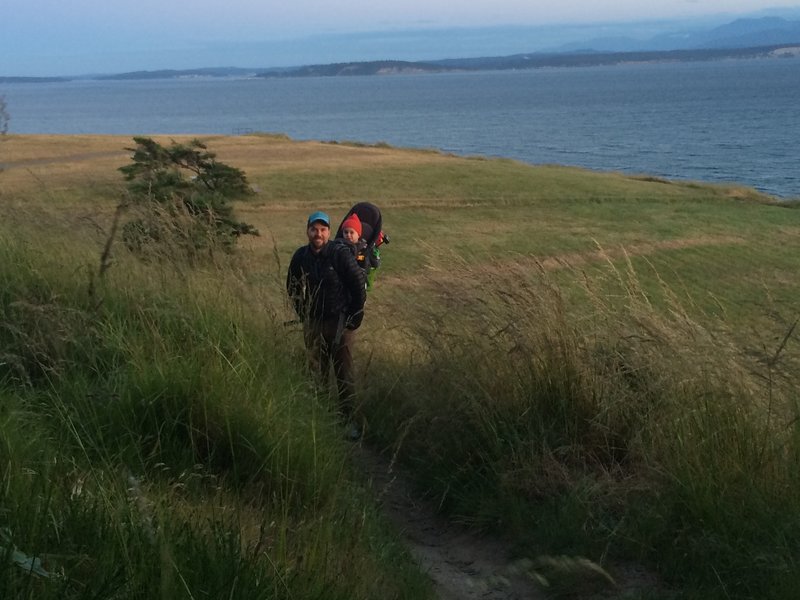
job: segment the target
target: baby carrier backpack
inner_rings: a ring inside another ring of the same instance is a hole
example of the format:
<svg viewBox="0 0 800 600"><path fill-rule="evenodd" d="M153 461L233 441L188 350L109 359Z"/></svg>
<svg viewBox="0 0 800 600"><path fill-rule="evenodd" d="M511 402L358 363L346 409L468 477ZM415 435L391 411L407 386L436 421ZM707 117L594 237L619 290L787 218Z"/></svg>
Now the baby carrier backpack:
<svg viewBox="0 0 800 600"><path fill-rule="evenodd" d="M356 258L360 266L365 270L367 278L367 289L371 290L374 284L377 270L380 266L381 261L380 252L380 246L389 243L389 238L382 229L382 218L380 209L374 204L367 202L359 202L351 207L344 217L342 223L354 213L361 222L362 231L357 250ZM337 239L343 238L342 229L342 224L340 224L336 234Z"/></svg>

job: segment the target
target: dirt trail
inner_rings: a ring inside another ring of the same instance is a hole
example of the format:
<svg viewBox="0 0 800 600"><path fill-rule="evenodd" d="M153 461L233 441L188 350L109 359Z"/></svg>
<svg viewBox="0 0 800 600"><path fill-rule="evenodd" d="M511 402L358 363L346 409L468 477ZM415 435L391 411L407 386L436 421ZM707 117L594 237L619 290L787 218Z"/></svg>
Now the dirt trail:
<svg viewBox="0 0 800 600"><path fill-rule="evenodd" d="M531 577L521 573L515 573L514 562L508 552L508 546L500 541L477 535L437 514L436 508L430 501L419 497L404 477L394 469L391 461L363 444L356 444L354 448L354 459L366 476L387 517L399 531L423 572L427 573L433 581L438 597L444 600L542 600L546 597L535 588Z"/></svg>
<svg viewBox="0 0 800 600"><path fill-rule="evenodd" d="M549 597L530 574L531 560L515 560L510 553L510 545L502 540L478 534L439 515L433 502L420 496L391 460L363 443L353 444L353 460L365 475L386 516L399 532L424 573L428 574L434 584L434 588L440 600L544 600ZM555 571L545 572L558 591L575 600L609 600L634 597L647 592L663 592L664 588L657 576L637 564L616 564L607 566L615 579L589 560L566 558L566 562L559 564L565 557L554 557Z"/></svg>

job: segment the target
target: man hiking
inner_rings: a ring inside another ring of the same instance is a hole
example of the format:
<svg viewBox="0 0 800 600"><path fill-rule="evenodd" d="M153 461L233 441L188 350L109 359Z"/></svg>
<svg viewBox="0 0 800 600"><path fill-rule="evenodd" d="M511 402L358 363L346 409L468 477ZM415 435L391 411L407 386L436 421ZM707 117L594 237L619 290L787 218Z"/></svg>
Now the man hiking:
<svg viewBox="0 0 800 600"><path fill-rule="evenodd" d="M294 308L304 327L304 338L311 368L324 385L328 380L330 365L333 364L337 384L339 407L343 417L349 421L352 417L354 397L354 374L352 352L355 331L361 324L366 299L365 276L349 247L343 242L330 239L330 219L325 212L315 212L308 217L306 230L308 244L297 249L290 262L287 277L286 288ZM360 431L350 421L348 435L353 438L360 437Z"/></svg>

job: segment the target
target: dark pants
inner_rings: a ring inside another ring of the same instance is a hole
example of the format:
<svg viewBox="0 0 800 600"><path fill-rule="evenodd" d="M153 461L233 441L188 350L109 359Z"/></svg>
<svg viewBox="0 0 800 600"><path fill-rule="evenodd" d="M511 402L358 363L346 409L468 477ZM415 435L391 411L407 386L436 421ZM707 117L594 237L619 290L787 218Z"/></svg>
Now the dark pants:
<svg viewBox="0 0 800 600"><path fill-rule="evenodd" d="M319 378L321 385L328 385L330 366L333 365L337 385L339 408L344 417L348 417L352 414L355 392L355 381L352 354L351 350L355 336L355 331L344 328L343 319L335 318L307 324L304 331L305 344L308 352L310 370Z"/></svg>

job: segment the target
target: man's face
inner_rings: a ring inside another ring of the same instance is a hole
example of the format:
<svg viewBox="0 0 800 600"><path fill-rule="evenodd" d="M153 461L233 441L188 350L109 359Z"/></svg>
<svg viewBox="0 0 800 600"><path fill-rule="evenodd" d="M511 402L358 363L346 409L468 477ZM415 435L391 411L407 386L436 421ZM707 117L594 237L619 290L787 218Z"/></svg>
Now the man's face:
<svg viewBox="0 0 800 600"><path fill-rule="evenodd" d="M313 251L318 251L328 242L330 234L330 227L321 222L317 221L308 226L307 233L309 244Z"/></svg>

